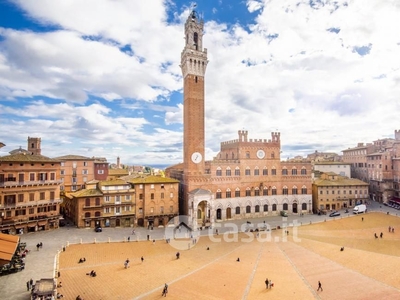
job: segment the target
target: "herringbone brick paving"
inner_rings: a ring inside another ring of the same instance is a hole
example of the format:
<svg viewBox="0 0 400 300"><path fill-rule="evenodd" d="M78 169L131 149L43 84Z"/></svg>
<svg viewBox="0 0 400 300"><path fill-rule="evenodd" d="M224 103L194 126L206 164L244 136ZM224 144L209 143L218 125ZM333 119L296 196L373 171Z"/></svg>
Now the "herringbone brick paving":
<svg viewBox="0 0 400 300"><path fill-rule="evenodd" d="M72 245L59 255L62 286L59 290L66 300L73 299L79 294L85 299L160 299L163 283L169 283L169 292L166 298L179 299L357 299L393 299L400 298L400 285L396 269L400 262L399 234L395 233L391 234L387 232L388 225L400 228L399 218L380 214L368 214L362 222L360 216L298 228L297 237L302 241L294 242L292 229L286 243L282 241L284 235L282 230L273 231L272 241L262 242L250 238L249 233L238 234L237 241L212 242L206 237L201 237L197 245L189 250L180 251L182 256L178 261L175 257L176 250L163 241L151 242L108 243ZM266 276L274 282L274 288L266 290L264 283ZM127 257L131 260L130 268L124 269L123 263ZM322 280L324 291L316 291L318 280ZM93 269L99 275L94 278L85 275ZM377 240L372 236L376 233L384 232L384 237ZM82 264L77 264L80 257L85 257L87 261ZM345 251L338 251L341 246L345 246ZM139 261L141 256L145 258L144 262ZM235 261L239 256L240 262Z"/></svg>

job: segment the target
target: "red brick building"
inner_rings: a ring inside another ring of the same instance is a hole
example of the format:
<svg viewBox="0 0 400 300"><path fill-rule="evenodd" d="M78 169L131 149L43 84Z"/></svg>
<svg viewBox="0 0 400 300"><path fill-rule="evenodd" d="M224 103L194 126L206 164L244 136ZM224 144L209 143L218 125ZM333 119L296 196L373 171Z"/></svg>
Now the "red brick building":
<svg viewBox="0 0 400 300"><path fill-rule="evenodd" d="M208 221L213 222L221 220L253 217L278 214L281 210L295 214L312 212L311 162L303 159L282 162L280 158L281 148L280 132L271 132L271 139L248 139L248 131L238 131L238 139L221 143L221 147L217 156L211 161L204 161L205 145L205 116L204 112L205 98L205 74L207 63L207 50L203 48L203 29L204 23L193 10L185 24L185 31L186 43L181 55L181 67L183 76L184 92L184 112L183 163L166 169L166 176L180 180L180 214L188 215L195 226Z"/></svg>
<svg viewBox="0 0 400 300"><path fill-rule="evenodd" d="M60 207L60 187L61 181L59 176L60 172L60 161L41 155L41 138L28 138L28 150L18 149L11 151L9 155L0 157L0 230L4 233L14 233L43 230L59 227Z"/></svg>

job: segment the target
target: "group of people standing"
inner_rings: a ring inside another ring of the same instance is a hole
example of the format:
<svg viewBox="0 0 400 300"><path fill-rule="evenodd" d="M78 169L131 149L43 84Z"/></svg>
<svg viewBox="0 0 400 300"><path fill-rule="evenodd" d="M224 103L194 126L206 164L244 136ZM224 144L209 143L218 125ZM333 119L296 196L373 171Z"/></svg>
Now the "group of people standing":
<svg viewBox="0 0 400 300"><path fill-rule="evenodd" d="M36 246L38 251L39 251L39 249L43 247L43 243L41 241L39 244L38 242Z"/></svg>
<svg viewBox="0 0 400 300"><path fill-rule="evenodd" d="M269 280L267 277L265 281L266 287L266 289L269 289L273 287L274 285L272 282L272 280Z"/></svg>

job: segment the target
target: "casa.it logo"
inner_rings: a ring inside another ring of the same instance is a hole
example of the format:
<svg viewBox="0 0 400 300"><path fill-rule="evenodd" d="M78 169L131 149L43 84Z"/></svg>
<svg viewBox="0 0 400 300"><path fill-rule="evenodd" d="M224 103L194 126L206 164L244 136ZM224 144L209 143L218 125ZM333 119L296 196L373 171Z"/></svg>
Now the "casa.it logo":
<svg viewBox="0 0 400 300"><path fill-rule="evenodd" d="M178 250L188 250L195 246L198 241L200 237L199 231L195 231L188 215L180 215L170 220L165 228L165 238L167 242L173 247Z"/></svg>

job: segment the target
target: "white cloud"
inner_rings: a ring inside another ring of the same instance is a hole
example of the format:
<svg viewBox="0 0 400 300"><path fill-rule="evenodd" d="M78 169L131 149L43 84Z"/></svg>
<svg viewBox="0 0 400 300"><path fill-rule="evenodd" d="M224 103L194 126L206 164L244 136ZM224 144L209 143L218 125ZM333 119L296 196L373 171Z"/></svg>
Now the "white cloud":
<svg viewBox="0 0 400 300"><path fill-rule="evenodd" d="M232 20L229 24L206 18L203 46L207 48L209 61L206 74L206 132L207 158L211 158L219 148L219 142L237 138L237 130L248 129L250 138L270 138L270 131L281 131L283 157L327 150L339 152L360 142L368 142L394 132L399 109L400 79L400 38L397 31L400 26L400 6L396 0L381 1L377 0L329 1L250 0L245 3L252 18L246 25ZM184 44L183 24L189 13L189 7L176 8L171 1L124 1L92 0L84 1L18 0L18 5L35 21L51 25L55 28L47 33L0 28L0 116L10 121L1 121L1 131L14 134L0 134L0 139L8 145L26 140L27 135L41 136L43 142L63 145L56 151L66 150L112 157L117 152L127 161L147 160L157 163L176 163L182 159L182 128L170 130L182 123L182 104L171 103L171 95L182 90L180 54ZM13 104L19 98L33 99L29 105L24 102L18 109ZM361 56L354 48L370 47L369 52ZM209 9L217 16L223 9L220 1L218 9Z"/></svg>

